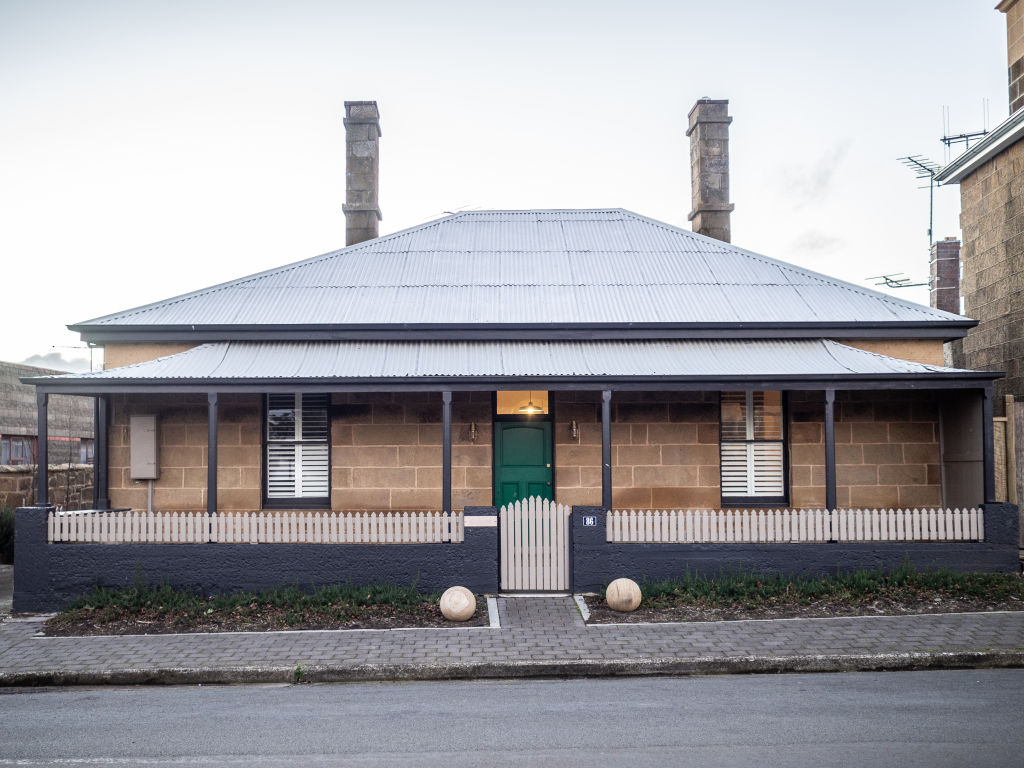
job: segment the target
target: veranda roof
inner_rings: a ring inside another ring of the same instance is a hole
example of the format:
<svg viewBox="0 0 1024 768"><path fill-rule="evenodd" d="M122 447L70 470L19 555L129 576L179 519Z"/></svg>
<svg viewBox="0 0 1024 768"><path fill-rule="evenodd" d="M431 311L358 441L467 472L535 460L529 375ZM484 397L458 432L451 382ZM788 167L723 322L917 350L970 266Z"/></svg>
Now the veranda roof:
<svg viewBox="0 0 1024 768"><path fill-rule="evenodd" d="M1003 374L954 369L901 360L822 339L801 340L519 341L220 342L204 344L177 354L112 370L25 379L51 390L112 391L188 384L228 390L244 385L259 387L414 383L436 387L442 382L487 384L543 382L548 385L592 382L721 382L834 380L851 382L859 380L920 383L965 380L991 379Z"/></svg>

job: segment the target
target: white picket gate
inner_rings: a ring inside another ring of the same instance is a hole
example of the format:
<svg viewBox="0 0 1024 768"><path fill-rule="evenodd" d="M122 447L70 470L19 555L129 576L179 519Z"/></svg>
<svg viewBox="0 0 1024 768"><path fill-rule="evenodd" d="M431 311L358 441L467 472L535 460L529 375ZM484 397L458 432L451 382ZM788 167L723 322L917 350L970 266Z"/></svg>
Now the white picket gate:
<svg viewBox="0 0 1024 768"><path fill-rule="evenodd" d="M501 589L505 591L565 591L569 589L569 519L571 508L540 497L531 497L502 507L499 514L501 545Z"/></svg>

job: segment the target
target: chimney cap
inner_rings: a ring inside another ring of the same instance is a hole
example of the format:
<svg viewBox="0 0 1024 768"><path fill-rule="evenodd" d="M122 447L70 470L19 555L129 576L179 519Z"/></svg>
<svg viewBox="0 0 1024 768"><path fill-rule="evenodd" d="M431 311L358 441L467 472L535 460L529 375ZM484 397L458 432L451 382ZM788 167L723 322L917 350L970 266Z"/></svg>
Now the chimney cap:
<svg viewBox="0 0 1024 768"><path fill-rule="evenodd" d="M712 99L704 97L696 101L688 114L688 129L685 135L689 136L698 123L720 123L728 125L732 122L732 118L728 114L729 99Z"/></svg>
<svg viewBox="0 0 1024 768"><path fill-rule="evenodd" d="M343 119L343 125L347 128L351 125L355 125L368 124L376 126L376 130L378 138L382 136L379 123L380 115L376 101L344 101L345 115Z"/></svg>

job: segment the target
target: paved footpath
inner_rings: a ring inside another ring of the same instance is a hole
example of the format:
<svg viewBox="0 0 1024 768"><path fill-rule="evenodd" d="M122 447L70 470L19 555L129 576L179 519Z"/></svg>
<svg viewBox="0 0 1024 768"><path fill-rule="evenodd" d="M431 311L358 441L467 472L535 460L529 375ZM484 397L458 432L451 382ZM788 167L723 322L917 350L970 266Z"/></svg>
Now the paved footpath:
<svg viewBox="0 0 1024 768"><path fill-rule="evenodd" d="M292 681L301 666L301 679L311 681L498 678L525 677L823 671L1024 666L1024 612L632 625L585 625L576 605L569 597L507 597L496 600L501 627L367 631L315 631L63 638L39 637L42 618L9 618L0 623L0 684L207 683Z"/></svg>

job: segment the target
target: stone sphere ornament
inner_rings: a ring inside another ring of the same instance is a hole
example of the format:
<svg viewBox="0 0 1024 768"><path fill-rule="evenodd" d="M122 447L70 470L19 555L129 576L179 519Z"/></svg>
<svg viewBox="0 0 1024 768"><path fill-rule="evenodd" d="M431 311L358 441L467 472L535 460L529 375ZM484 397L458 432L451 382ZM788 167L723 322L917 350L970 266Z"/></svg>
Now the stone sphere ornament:
<svg viewBox="0 0 1024 768"><path fill-rule="evenodd" d="M606 589L606 603L610 609L620 612L631 612L637 609L641 602L641 591L636 582L627 578L620 578L611 582Z"/></svg>
<svg viewBox="0 0 1024 768"><path fill-rule="evenodd" d="M454 586L447 589L442 595L439 602L439 606L443 615L447 620L459 622L467 621L474 615L476 608L476 601L472 592L463 586Z"/></svg>

